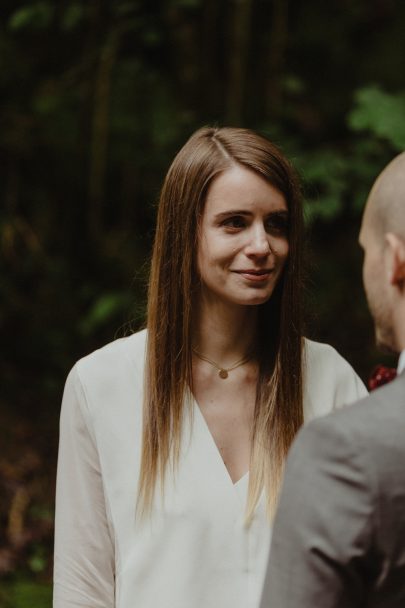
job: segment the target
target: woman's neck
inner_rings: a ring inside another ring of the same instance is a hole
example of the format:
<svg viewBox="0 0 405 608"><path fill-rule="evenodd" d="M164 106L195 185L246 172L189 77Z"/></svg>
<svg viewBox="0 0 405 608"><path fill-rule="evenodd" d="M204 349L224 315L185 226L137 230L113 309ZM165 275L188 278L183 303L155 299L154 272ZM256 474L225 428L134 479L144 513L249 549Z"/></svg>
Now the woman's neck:
<svg viewBox="0 0 405 608"><path fill-rule="evenodd" d="M215 303L200 302L197 308L197 312L193 330L193 346L198 352L222 365L232 364L236 360L241 359L251 352L256 340L257 322L257 306L235 306L216 301Z"/></svg>

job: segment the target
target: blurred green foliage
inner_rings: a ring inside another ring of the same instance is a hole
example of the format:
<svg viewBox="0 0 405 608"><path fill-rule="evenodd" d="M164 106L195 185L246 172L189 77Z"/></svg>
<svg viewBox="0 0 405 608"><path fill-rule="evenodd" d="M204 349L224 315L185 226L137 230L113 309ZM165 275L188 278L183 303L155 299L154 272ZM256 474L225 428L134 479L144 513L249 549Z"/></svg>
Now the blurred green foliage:
<svg viewBox="0 0 405 608"><path fill-rule="evenodd" d="M369 369L380 357L374 349L372 328L361 287L361 257L356 243L361 214L370 186L383 166L405 146L405 88L403 64L405 49L405 4L399 0L310 0L291 3L286 0L160 0L24 1L3 0L0 10L0 89L3 102L0 108L0 201L0 325L3 348L0 408L0 434L5 448L0 460L0 572L0 607L49 606L48 584L51 576L52 536L51 530L59 406L65 375L75 360L105 342L142 326L156 202L162 178L175 152L195 129L205 124L249 126L264 133L284 149L303 177L306 216L310 239L307 302L309 335L333 343L366 379Z"/></svg>
<svg viewBox="0 0 405 608"><path fill-rule="evenodd" d="M43 29L49 27L52 21L53 15L54 17L55 8L50 2L40 1L21 7L12 14L9 19L9 26L11 30L36 29Z"/></svg>
<svg viewBox="0 0 405 608"><path fill-rule="evenodd" d="M52 604L52 592L50 586L46 584L25 580L17 580L12 583L5 583L0 592L0 604L1 608L51 608Z"/></svg>
<svg viewBox="0 0 405 608"><path fill-rule="evenodd" d="M355 98L356 106L349 115L348 123L351 128L356 131L368 131L373 135L389 142L396 150L401 151L405 149L405 93L390 94L380 90L377 86L361 88L355 92Z"/></svg>

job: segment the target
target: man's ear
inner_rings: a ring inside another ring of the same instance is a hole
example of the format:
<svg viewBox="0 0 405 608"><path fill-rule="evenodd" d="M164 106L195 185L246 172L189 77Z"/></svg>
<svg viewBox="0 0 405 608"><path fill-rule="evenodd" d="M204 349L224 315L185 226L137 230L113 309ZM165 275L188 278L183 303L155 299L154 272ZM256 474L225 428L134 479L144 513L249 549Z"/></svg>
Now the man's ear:
<svg viewBox="0 0 405 608"><path fill-rule="evenodd" d="M387 233L385 236L389 263L389 279L391 284L397 286L401 289L405 287L405 242L400 237L393 233Z"/></svg>

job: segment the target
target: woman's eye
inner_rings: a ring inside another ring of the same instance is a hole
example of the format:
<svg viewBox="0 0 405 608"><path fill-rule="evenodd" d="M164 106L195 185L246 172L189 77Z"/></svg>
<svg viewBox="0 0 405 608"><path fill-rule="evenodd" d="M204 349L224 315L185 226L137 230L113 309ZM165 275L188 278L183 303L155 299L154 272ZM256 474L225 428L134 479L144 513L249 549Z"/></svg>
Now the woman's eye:
<svg viewBox="0 0 405 608"><path fill-rule="evenodd" d="M223 226L234 229L238 229L243 228L246 226L246 222L244 218L240 216L233 216L228 218L223 221Z"/></svg>
<svg viewBox="0 0 405 608"><path fill-rule="evenodd" d="M285 216L275 216L269 218L266 223L266 228L268 232L281 235L286 235L288 231L288 218Z"/></svg>

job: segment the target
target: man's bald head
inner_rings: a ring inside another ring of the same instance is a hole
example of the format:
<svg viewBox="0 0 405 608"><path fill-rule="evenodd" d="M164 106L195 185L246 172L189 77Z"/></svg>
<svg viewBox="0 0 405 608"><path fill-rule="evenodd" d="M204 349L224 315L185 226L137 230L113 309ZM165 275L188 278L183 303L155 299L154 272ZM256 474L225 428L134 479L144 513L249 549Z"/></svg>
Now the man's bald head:
<svg viewBox="0 0 405 608"><path fill-rule="evenodd" d="M398 352L405 349L405 153L401 153L382 172L377 179L369 195L363 218L359 240L364 252L363 271L363 281L369 306L375 325L377 343L394 352Z"/></svg>
<svg viewBox="0 0 405 608"><path fill-rule="evenodd" d="M392 160L382 172L376 180L368 198L366 210L367 219L372 227L376 235L383 237L388 232L392 232L405 240L405 151Z"/></svg>

